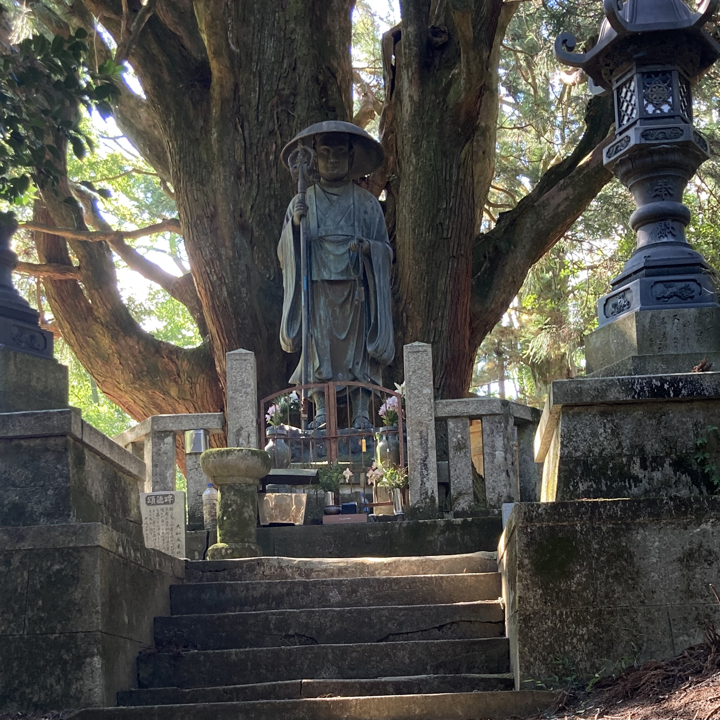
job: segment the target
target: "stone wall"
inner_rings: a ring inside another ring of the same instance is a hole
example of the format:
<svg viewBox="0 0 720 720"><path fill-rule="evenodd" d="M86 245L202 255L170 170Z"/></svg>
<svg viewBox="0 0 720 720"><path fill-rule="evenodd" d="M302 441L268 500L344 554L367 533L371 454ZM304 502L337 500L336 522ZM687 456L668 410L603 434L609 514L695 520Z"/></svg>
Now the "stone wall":
<svg viewBox="0 0 720 720"><path fill-rule="evenodd" d="M599 671L616 669L623 661L667 658L702 640L705 624L713 621L720 627L720 608L709 588L709 583L720 584L720 497L683 497L516 504L500 542L499 551L513 668L518 688L525 680L541 681L557 673L559 659L576 674L590 676Z"/></svg>
<svg viewBox="0 0 720 720"><path fill-rule="evenodd" d="M142 648L153 644L153 617L169 613L169 585L183 581L184 562L144 546L138 493L145 479L145 464L84 421L75 409L0 414L0 712L68 709L115 704L116 691L132 687L136 681L136 656Z"/></svg>
<svg viewBox="0 0 720 720"><path fill-rule="evenodd" d="M132 688L136 682L136 658L139 651L152 644L152 623L155 616L169 614L169 585L181 581L184 576L184 562L153 550L149 550L100 523L0 528L0 712L73 708L115 705L117 690Z"/></svg>

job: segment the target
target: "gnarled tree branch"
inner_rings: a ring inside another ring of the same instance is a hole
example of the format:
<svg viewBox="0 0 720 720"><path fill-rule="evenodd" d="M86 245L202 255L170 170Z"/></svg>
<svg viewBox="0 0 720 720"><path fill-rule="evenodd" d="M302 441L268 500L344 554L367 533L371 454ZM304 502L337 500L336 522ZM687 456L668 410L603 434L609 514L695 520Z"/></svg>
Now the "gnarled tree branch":
<svg viewBox="0 0 720 720"><path fill-rule="evenodd" d="M530 193L511 210L500 215L494 229L477 237L473 251L471 311L471 336L477 345L499 320L520 288L530 268L563 236L612 176L603 166L602 151L610 139L607 135L613 121L612 100L606 97L595 97L589 103L586 118L586 131L571 155L548 170Z"/></svg>
<svg viewBox="0 0 720 720"><path fill-rule="evenodd" d="M14 269L15 272L32 276L57 280L79 280L81 276L79 267L57 263L43 263L39 264L19 261Z"/></svg>
<svg viewBox="0 0 720 720"><path fill-rule="evenodd" d="M128 239L135 239L167 231L174 232L179 234L181 231L179 219L169 218L150 226L128 231L111 230L107 231L90 231L48 226L33 222L20 223L18 227L39 232L46 232L64 238L89 242L123 242Z"/></svg>

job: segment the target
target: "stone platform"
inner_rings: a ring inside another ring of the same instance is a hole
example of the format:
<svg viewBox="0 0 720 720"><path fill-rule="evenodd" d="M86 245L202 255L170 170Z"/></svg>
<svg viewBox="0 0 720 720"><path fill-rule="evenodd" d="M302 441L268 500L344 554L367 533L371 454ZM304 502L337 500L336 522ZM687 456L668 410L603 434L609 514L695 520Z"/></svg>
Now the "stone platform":
<svg viewBox="0 0 720 720"><path fill-rule="evenodd" d="M720 565L720 497L659 498L515 504L499 548L512 662L519 688L526 681L542 681L557 673L556 658L563 658L568 664L567 674L590 678L599 671L611 673L632 662L669 658L702 641L706 623L720 624L720 608L708 586L718 583L717 569Z"/></svg>
<svg viewBox="0 0 720 720"><path fill-rule="evenodd" d="M502 530L501 520L497 516L441 520L425 520L349 525L313 525L257 528L257 541L265 556L281 556L301 558L345 558L360 557L425 556L475 552L479 550L494 551Z"/></svg>
<svg viewBox="0 0 720 720"><path fill-rule="evenodd" d="M682 495L702 496L715 492L710 470L720 464L720 449L716 436L720 415L720 372L635 376L608 378L588 378L553 382L535 440L535 457L537 462L544 462L541 500L548 502L597 498L641 497ZM708 455L702 463L697 460L700 446Z"/></svg>
<svg viewBox="0 0 720 720"><path fill-rule="evenodd" d="M100 523L75 523L0 528L0 712L6 712L70 708L114 704L117 691L131 686L136 676L135 659L139 651L152 641L153 616L168 613L168 587L184 578L184 562L144 546Z"/></svg>

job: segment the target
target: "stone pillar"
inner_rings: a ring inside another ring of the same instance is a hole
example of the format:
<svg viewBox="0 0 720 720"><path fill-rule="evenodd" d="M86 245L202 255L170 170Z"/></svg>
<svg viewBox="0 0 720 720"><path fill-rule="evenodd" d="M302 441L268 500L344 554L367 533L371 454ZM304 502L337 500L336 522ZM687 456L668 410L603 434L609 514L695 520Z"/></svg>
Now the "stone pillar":
<svg viewBox="0 0 720 720"><path fill-rule="evenodd" d="M503 503L514 502L518 499L518 477L516 460L515 443L514 417L508 412L498 415L486 416L482 418L483 440L483 454L484 474L486 487L487 509L493 512L500 513Z"/></svg>
<svg viewBox="0 0 720 720"><path fill-rule="evenodd" d="M201 467L219 489L218 524L218 542L209 548L206 556L208 560L216 560L259 556L263 554L257 542L257 485L259 480L267 475L271 468L271 459L267 452L253 448L222 448L206 450L201 456Z"/></svg>
<svg viewBox="0 0 720 720"><path fill-rule="evenodd" d="M431 345L417 342L404 346L405 400L410 501L410 517L433 519L438 517L437 496L438 491L435 428L434 394Z"/></svg>
<svg viewBox="0 0 720 720"><path fill-rule="evenodd" d="M200 462L201 453L209 448L209 432L205 430L191 430L185 432L185 450L188 520L188 530L192 531L204 529L202 496L207 486L207 477L202 469Z"/></svg>
<svg viewBox="0 0 720 720"><path fill-rule="evenodd" d="M227 400L227 416L228 446L233 447L241 447L258 448L258 432L257 415L258 411L256 359L254 353L243 349L239 349L226 354Z"/></svg>
<svg viewBox="0 0 720 720"><path fill-rule="evenodd" d="M538 426L532 422L516 426L517 432L517 446L519 489L519 502L539 502L542 478L542 463L535 463L534 452L534 437Z"/></svg>
<svg viewBox="0 0 720 720"><path fill-rule="evenodd" d="M472 511L475 505L473 489L472 454L470 436L470 422L468 417L447 418L448 436L448 449L450 486L453 512L462 514Z"/></svg>
<svg viewBox="0 0 720 720"><path fill-rule="evenodd" d="M145 436L144 457L146 468L146 488L150 487L152 492L165 491L174 491L176 478L176 454L175 433L171 431L155 431L149 433Z"/></svg>

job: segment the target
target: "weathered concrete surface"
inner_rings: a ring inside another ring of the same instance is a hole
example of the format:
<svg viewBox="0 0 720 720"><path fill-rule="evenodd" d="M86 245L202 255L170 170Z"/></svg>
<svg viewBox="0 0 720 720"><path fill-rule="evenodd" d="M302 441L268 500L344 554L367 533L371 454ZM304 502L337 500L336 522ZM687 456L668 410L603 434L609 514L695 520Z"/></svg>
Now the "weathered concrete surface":
<svg viewBox="0 0 720 720"><path fill-rule="evenodd" d="M250 447L241 448L231 447L205 450L200 456L200 463L203 470L219 489L217 536L218 542L208 549L206 556L209 560L250 557L262 554L257 538L258 481L267 475L271 468L271 457L266 451Z"/></svg>
<svg viewBox="0 0 720 720"><path fill-rule="evenodd" d="M100 523L0 528L0 657L0 711L38 710L114 704L115 693L132 685L135 675L135 658L139 650L152 641L152 616L168 612L168 586L183 579L183 562L144 547Z"/></svg>
<svg viewBox="0 0 720 720"><path fill-rule="evenodd" d="M240 447L257 448L258 442L257 414L258 410L256 359L254 353L243 349L239 349L226 354L226 379L227 425L228 447Z"/></svg>
<svg viewBox="0 0 720 720"><path fill-rule="evenodd" d="M155 621L155 646L160 649L216 650L238 648L328 644L342 644L348 640L348 610L334 607L292 610L158 617ZM490 637L501 637L504 633L504 612L497 600L440 605L419 605L356 607L352 609L352 640L357 643L390 642L418 640L466 639Z"/></svg>
<svg viewBox="0 0 720 720"><path fill-rule="evenodd" d="M456 553L470 553L478 550L495 551L502 530L500 518L495 517L480 517L449 520L408 521L354 525L279 527L258 527L257 538L264 555L303 558L332 558L413 556L422 555L442 555Z"/></svg>
<svg viewBox="0 0 720 720"><path fill-rule="evenodd" d="M68 408L68 368L54 359L37 357L24 353L15 351L5 346L0 346L0 413Z"/></svg>
<svg viewBox="0 0 720 720"><path fill-rule="evenodd" d="M470 397L472 398L445 399L435 401L435 419L458 417L464 417L481 419L486 416L510 414L518 424L530 423L535 424L539 421L540 411L536 408L508 400L493 398Z"/></svg>
<svg viewBox="0 0 720 720"><path fill-rule="evenodd" d="M376 679L332 680L318 680L308 679L222 687L182 689L170 688L135 690L119 693L118 704L122 706L135 706L253 701L260 700L283 700L334 696L339 697L359 697L375 695L397 695L466 692L482 692L504 690L512 690L514 681L511 673L476 675L465 674L451 675L430 675Z"/></svg>
<svg viewBox="0 0 720 720"><path fill-rule="evenodd" d="M171 607L173 615L274 610L290 608L379 606L384 605L422 605L496 599L501 592L499 573L468 574L455 575L353 578L279 581L194 583L171 588Z"/></svg>
<svg viewBox="0 0 720 720"><path fill-rule="evenodd" d="M72 716L72 720L236 720L242 716L259 720L389 720L406 720L411 717L415 720L476 720L481 717L490 720L504 720L509 717L533 715L547 708L553 701L554 693L535 691L522 692L473 692L460 694L406 695L370 697L330 698L240 703L227 703L186 706L180 711L177 706L161 706L134 708L118 708L84 711Z"/></svg>
<svg viewBox="0 0 720 720"><path fill-rule="evenodd" d="M464 554L392 558L378 557L352 558L308 558L268 557L220 561L186 562L186 582L199 582L309 579L359 577L379 577L416 575L476 573L495 572L497 568L497 556L495 552L479 552Z"/></svg>
<svg viewBox="0 0 720 720"><path fill-rule="evenodd" d="M554 382L535 440L536 460L545 460L541 500L546 501L602 498L686 495L703 495L715 490L710 478L720 459L720 448L711 428L716 426L720 407L720 372L679 375L586 379ZM702 464L697 461L699 445L709 454Z"/></svg>
<svg viewBox="0 0 720 720"><path fill-rule="evenodd" d="M590 676L604 668L611 672L625 657L640 660L670 658L688 646L701 642L706 622L720 623L720 609L708 587L710 582L717 584L720 567L720 498L696 497L516 504L499 548L513 667L518 681L547 679L557 670L552 661L557 657L567 658L574 673Z"/></svg>
<svg viewBox="0 0 720 720"><path fill-rule="evenodd" d="M482 419L483 463L487 504L488 509L495 513L500 513L503 503L513 502L519 499L519 481L516 456L515 425L512 415L507 412L505 414L486 417Z"/></svg>
<svg viewBox="0 0 720 720"><path fill-rule="evenodd" d="M598 376L612 376L642 374L688 373L704 358L720 362L720 310L716 308L686 308L682 309L651 310L629 313L585 336L585 345L587 372Z"/></svg>
<svg viewBox="0 0 720 720"><path fill-rule="evenodd" d="M62 524L74 522L101 522L138 542L143 543L138 490L144 479L144 464L83 421L78 410L0 414L0 526L20 526Z"/></svg>
<svg viewBox="0 0 720 720"><path fill-rule="evenodd" d="M212 678L217 685L256 683L309 678L347 679L413 675L467 673L473 674L504 673L509 671L507 638L333 645L325 645L187 652L159 653L138 657L138 687L195 687L201 677Z"/></svg>
<svg viewBox="0 0 720 720"><path fill-rule="evenodd" d="M472 455L470 435L470 422L468 418L448 418L447 425L449 456L448 463L449 467L450 485L453 512L465 513L475 510L475 504L473 486L473 474Z"/></svg>
<svg viewBox="0 0 720 720"><path fill-rule="evenodd" d="M408 471L410 499L409 515L414 519L433 519L438 517L437 478L437 466L434 411L435 410L431 344L416 342L404 346L405 398L407 437Z"/></svg>

